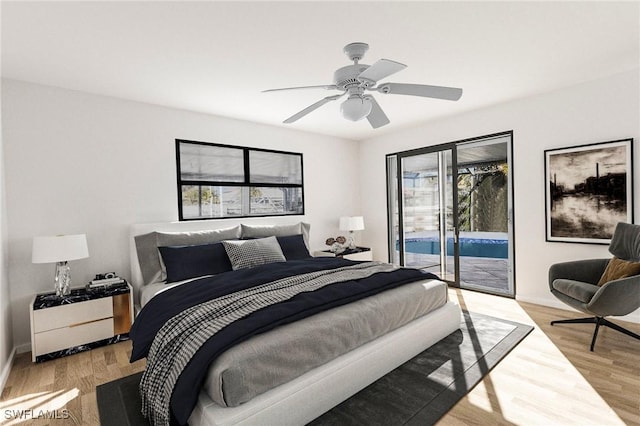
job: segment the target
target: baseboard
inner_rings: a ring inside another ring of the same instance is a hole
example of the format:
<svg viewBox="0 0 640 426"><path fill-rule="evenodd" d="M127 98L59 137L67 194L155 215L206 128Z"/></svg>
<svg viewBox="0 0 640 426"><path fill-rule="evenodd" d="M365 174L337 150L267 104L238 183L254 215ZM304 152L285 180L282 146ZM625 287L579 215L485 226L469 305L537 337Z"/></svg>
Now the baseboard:
<svg viewBox="0 0 640 426"><path fill-rule="evenodd" d="M15 348L17 354L19 354L32 351L31 350L31 344L29 343L23 343L25 344L17 345Z"/></svg>
<svg viewBox="0 0 640 426"><path fill-rule="evenodd" d="M6 364L3 369L0 375L0 395L2 394L12 368L16 353L18 348L14 347L11 352Z"/></svg>
<svg viewBox="0 0 640 426"><path fill-rule="evenodd" d="M567 311L576 312L580 312L563 303L558 300L544 298L526 297L516 296L516 300L520 302L524 302L529 303L555 308Z"/></svg>

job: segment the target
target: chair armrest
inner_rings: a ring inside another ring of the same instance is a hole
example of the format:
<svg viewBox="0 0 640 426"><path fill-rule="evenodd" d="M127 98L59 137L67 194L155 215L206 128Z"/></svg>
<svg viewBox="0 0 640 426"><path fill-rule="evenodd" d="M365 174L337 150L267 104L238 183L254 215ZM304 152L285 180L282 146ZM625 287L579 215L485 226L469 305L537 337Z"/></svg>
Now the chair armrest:
<svg viewBox="0 0 640 426"><path fill-rule="evenodd" d="M552 284L554 280L560 278L584 282L596 285L605 270L609 259L588 259L586 260L582 260L565 262L553 264L549 269L549 287L552 291Z"/></svg>
<svg viewBox="0 0 640 426"><path fill-rule="evenodd" d="M607 315L619 316L626 315L640 308L640 276L634 276L612 281L603 285L594 295L586 308L600 316L609 316Z"/></svg>

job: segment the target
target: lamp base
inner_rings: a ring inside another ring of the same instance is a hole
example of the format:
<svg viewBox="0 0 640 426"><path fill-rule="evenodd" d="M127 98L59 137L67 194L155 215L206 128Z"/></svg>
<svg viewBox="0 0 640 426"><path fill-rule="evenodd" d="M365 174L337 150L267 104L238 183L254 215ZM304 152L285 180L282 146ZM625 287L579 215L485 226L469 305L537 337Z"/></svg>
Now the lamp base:
<svg viewBox="0 0 640 426"><path fill-rule="evenodd" d="M357 247L355 243L354 235L354 231L349 231L348 249L354 249Z"/></svg>
<svg viewBox="0 0 640 426"><path fill-rule="evenodd" d="M70 285L71 283L70 268L67 261L57 262L54 280L54 285L56 296L61 297L65 296L70 294Z"/></svg>

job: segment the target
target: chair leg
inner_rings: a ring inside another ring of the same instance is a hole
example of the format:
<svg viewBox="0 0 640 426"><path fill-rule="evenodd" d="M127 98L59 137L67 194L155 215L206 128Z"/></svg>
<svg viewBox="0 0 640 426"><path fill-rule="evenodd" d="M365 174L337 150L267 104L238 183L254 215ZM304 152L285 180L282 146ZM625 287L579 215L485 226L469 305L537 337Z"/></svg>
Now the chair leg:
<svg viewBox="0 0 640 426"><path fill-rule="evenodd" d="M636 339L640 340L640 335L637 334L616 324L609 321L604 318L602 318L602 325L606 326L623 333L627 335Z"/></svg>
<svg viewBox="0 0 640 426"><path fill-rule="evenodd" d="M589 317L587 318L570 319L562 320L555 320L550 322L550 326L551 325L562 323L597 323L597 321L596 317Z"/></svg>
<svg viewBox="0 0 640 426"><path fill-rule="evenodd" d="M603 318L599 317L595 317L596 321L595 322L596 324L592 340L590 347L590 351L593 352L597 337L600 325L602 324Z"/></svg>
<svg viewBox="0 0 640 426"><path fill-rule="evenodd" d="M636 339L640 340L640 335L637 334L614 323L611 322L602 317L590 317L586 318L571 319L561 320L550 321L551 325L562 323L591 323L595 324L595 328L590 347L590 351L594 351L595 344L600 326L605 326L613 329Z"/></svg>

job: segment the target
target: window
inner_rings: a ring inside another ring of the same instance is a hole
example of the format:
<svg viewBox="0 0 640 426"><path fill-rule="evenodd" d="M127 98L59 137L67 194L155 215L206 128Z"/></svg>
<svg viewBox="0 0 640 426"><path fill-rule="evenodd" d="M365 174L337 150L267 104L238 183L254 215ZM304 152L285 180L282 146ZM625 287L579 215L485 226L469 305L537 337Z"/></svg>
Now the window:
<svg viewBox="0 0 640 426"><path fill-rule="evenodd" d="M179 220L188 220L257 216L300 215L304 214L303 174L302 154L286 152L182 140L176 140L176 157L177 167Z"/></svg>

